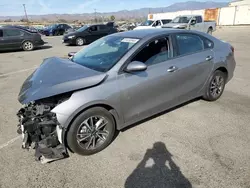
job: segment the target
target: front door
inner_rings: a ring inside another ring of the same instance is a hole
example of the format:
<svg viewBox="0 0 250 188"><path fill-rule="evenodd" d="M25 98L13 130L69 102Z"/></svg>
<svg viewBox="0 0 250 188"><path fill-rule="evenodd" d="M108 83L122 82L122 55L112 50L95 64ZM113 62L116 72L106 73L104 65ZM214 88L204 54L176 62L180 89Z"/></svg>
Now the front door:
<svg viewBox="0 0 250 188"><path fill-rule="evenodd" d="M124 72L118 76L118 87L120 87L121 93L121 106L124 116L125 124L129 124L142 119L153 114L158 112L167 107L168 102L171 101L173 96L168 95L168 93L171 93L174 88L176 83L175 78L172 73L168 71L169 65L174 60L171 60L172 56L172 48L171 48L169 39L167 36L154 40L150 42L139 52L130 61L139 61L145 63L148 67L146 71L137 72L129 73Z"/></svg>
<svg viewBox="0 0 250 188"><path fill-rule="evenodd" d="M104 32L100 31L99 27L96 25L92 26L89 28L89 34L88 39L89 37L89 42L92 42L102 37L103 33Z"/></svg>

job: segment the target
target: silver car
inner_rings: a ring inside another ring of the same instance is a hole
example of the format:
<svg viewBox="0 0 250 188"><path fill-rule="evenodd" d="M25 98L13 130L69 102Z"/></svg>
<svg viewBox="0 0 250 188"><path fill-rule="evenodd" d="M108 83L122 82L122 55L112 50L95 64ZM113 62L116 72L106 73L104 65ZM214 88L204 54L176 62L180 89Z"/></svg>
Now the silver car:
<svg viewBox="0 0 250 188"><path fill-rule="evenodd" d="M97 153L107 147L115 137L116 132L134 123L195 98L201 97L207 101L216 101L222 94L226 83L232 78L235 67L234 48L229 44L204 33L194 31L167 29L148 30L138 30L114 34L101 38L75 54L70 53L70 59L53 57L46 59L25 81L20 91L18 101L24 105L17 114L19 118L18 132L23 136L23 148L29 148L34 145L37 159L45 163L68 156L69 150L81 155L89 155Z"/></svg>

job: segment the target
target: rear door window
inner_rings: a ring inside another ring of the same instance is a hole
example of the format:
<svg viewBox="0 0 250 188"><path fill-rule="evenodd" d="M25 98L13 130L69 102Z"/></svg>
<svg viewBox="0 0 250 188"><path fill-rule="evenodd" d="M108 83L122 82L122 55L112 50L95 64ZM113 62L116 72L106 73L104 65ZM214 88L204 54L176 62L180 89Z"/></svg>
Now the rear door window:
<svg viewBox="0 0 250 188"><path fill-rule="evenodd" d="M17 29L5 29L3 33L4 38L5 37L9 37L22 36L24 33L21 31Z"/></svg>
<svg viewBox="0 0 250 188"><path fill-rule="evenodd" d="M3 30L0 30L0 37L3 37Z"/></svg>
<svg viewBox="0 0 250 188"><path fill-rule="evenodd" d="M183 55L195 53L200 51L204 50L204 42L200 36L193 34L176 34L175 36L178 49L178 55Z"/></svg>

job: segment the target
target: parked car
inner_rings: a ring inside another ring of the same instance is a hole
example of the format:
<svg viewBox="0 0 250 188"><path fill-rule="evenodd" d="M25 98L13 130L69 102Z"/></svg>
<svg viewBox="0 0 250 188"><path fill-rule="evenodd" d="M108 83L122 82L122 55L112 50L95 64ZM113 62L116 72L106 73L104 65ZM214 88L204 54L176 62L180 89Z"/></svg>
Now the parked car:
<svg viewBox="0 0 250 188"><path fill-rule="evenodd" d="M52 25L51 25L44 29L43 32L44 35L48 36L53 35L51 36L63 35L67 30L71 28L71 26L67 24L54 24Z"/></svg>
<svg viewBox="0 0 250 188"><path fill-rule="evenodd" d="M154 21L152 20L148 20L144 22L138 26L134 28L134 30L145 29L149 29L160 28L165 24L169 23L171 20L172 19L159 19Z"/></svg>
<svg viewBox="0 0 250 188"><path fill-rule="evenodd" d="M211 34L216 30L216 22L210 21L204 21L201 15L186 15L182 16L179 16L174 19L169 23L162 26L162 28L174 28L191 30L195 30L205 32Z"/></svg>
<svg viewBox="0 0 250 188"><path fill-rule="evenodd" d="M100 24L96 25L86 25L75 31L68 34L63 37L63 43L71 44L79 46L83 46L82 45L91 43L96 40L107 35L118 32L117 31L117 29L113 27L111 27L105 24Z"/></svg>
<svg viewBox="0 0 250 188"><path fill-rule="evenodd" d="M40 34L35 31L30 30L23 28L25 27L11 26L3 26L1 27L0 28L0 50L18 49L22 49L26 51L30 51L37 47L44 45L45 42L42 39Z"/></svg>
<svg viewBox="0 0 250 188"><path fill-rule="evenodd" d="M143 119L198 97L211 101L216 101L222 95L226 83L232 79L235 67L234 49L231 45L205 33L193 31L166 29L149 29L116 33L102 38L76 53L70 53L70 59L64 59L55 57L47 58L33 74L28 77L21 88L18 99L25 106L18 113L20 123L18 132L22 133L24 138L23 147L28 148L32 142L36 142L37 157L42 159L43 163L67 156L67 149L81 155L89 155L99 152L108 146L115 136L115 132Z"/></svg>

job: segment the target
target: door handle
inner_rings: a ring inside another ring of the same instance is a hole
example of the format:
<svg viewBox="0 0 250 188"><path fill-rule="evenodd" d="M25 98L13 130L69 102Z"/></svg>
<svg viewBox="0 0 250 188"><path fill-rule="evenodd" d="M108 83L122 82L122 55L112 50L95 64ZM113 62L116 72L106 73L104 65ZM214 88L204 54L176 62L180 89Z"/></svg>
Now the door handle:
<svg viewBox="0 0 250 188"><path fill-rule="evenodd" d="M174 66L170 66L172 67L169 67L167 71L170 72L176 72L174 71L178 70L178 68Z"/></svg>
<svg viewBox="0 0 250 188"><path fill-rule="evenodd" d="M213 59L213 57L211 56L207 56L206 59L206 61L209 61Z"/></svg>

